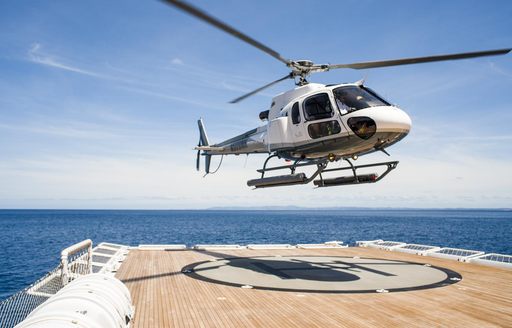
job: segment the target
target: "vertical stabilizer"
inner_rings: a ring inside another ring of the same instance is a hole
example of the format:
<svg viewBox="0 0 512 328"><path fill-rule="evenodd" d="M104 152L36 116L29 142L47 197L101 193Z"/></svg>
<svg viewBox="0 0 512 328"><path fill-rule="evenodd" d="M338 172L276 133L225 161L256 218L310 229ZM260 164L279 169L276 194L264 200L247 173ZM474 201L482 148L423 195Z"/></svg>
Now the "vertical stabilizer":
<svg viewBox="0 0 512 328"><path fill-rule="evenodd" d="M198 146L209 146L210 144L205 129L204 124L202 119L198 119L198 126L200 135L199 142ZM210 173L210 169L211 157L212 156L205 152L203 152L202 156L205 156L205 170L206 174ZM201 152L199 149L197 153L196 165L196 169L199 171L200 167L200 158Z"/></svg>
<svg viewBox="0 0 512 328"><path fill-rule="evenodd" d="M203 120L201 119L198 120L198 125L200 133L200 146L209 146L209 142L204 126Z"/></svg>

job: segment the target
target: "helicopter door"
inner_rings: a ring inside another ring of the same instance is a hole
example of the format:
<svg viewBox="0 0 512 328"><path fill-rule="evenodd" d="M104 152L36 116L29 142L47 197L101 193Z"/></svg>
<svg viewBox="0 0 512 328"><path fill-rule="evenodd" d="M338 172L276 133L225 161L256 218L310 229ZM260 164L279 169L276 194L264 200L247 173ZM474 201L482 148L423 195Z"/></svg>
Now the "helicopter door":
<svg viewBox="0 0 512 328"><path fill-rule="evenodd" d="M304 134L304 128L303 124L301 124L303 120L301 116L299 102L295 102L292 107L290 111L290 115L291 125L290 125L294 142L299 142L305 139Z"/></svg>
<svg viewBox="0 0 512 328"><path fill-rule="evenodd" d="M303 104L305 123L304 131L308 138L306 139L318 139L320 138L341 136L346 134L346 129L340 121L338 112L333 109L332 102L332 96L325 92L308 97L304 100Z"/></svg>

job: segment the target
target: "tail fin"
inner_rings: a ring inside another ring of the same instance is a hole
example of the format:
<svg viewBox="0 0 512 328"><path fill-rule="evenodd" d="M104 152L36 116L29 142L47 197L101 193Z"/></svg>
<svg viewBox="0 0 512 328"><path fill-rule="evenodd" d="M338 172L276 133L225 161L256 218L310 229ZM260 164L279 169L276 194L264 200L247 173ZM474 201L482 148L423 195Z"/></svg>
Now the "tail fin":
<svg viewBox="0 0 512 328"><path fill-rule="evenodd" d="M200 135L199 142L198 146L208 146L210 145L204 126L202 119L198 119L198 126ZM205 171L207 175L210 171L211 155L210 155L205 152L202 153L205 157ZM199 149L197 153L196 166L196 168L199 172L200 166L200 158L201 152Z"/></svg>
<svg viewBox="0 0 512 328"><path fill-rule="evenodd" d="M209 142L204 126L203 120L201 119L198 120L198 124L200 135L200 146L209 146Z"/></svg>

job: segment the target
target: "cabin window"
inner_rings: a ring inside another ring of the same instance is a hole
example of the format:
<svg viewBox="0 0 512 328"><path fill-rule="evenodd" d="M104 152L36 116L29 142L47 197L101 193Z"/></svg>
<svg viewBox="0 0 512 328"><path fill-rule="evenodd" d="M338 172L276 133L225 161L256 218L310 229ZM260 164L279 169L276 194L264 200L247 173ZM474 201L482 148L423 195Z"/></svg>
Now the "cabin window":
<svg viewBox="0 0 512 328"><path fill-rule="evenodd" d="M311 138L315 139L332 135L337 134L341 132L341 128L338 122L339 121L334 120L332 121L328 121L317 123L313 123L308 126L308 132Z"/></svg>
<svg viewBox="0 0 512 328"><path fill-rule="evenodd" d="M301 118L300 114L299 105L297 101L293 106L292 109L292 120L293 124L298 124L301 122Z"/></svg>
<svg viewBox="0 0 512 328"><path fill-rule="evenodd" d="M333 112L329 97L327 93L323 93L312 96L306 99L304 103L304 109L305 119L309 121L322 119L329 118L333 116Z"/></svg>
<svg viewBox="0 0 512 328"><path fill-rule="evenodd" d="M347 86L345 87L341 87L333 90L335 100L340 111L342 115L358 110L366 108L381 106L387 106L391 105L372 91L368 89L363 87L353 86Z"/></svg>

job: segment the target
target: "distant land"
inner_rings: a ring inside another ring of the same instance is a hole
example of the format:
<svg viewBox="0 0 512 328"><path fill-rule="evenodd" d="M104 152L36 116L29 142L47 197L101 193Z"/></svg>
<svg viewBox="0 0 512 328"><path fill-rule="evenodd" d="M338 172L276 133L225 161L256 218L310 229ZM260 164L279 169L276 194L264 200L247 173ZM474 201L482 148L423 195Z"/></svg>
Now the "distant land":
<svg viewBox="0 0 512 328"><path fill-rule="evenodd" d="M317 211L346 210L368 210L372 211L381 210L458 210L456 211L465 210L478 210L501 211L512 211L512 208L430 208L386 207L311 207L289 206L238 206L224 207L220 206L218 207L212 207L204 209L209 210L217 211L221 210L230 211L300 211Z"/></svg>
<svg viewBox="0 0 512 328"><path fill-rule="evenodd" d="M495 211L512 212L512 208L480 208L476 207L470 208L458 208L454 207L438 208L426 208L404 207L312 207L290 206L214 206L216 207L200 208L169 208L165 209L131 208L127 209L119 208L37 208L0 208L0 211L106 211L156 211L154 212L163 211L331 211L352 210L357 211L361 210L372 211L404 211L408 210L421 211L434 211L438 210L449 211L473 211L477 210L484 211Z"/></svg>

